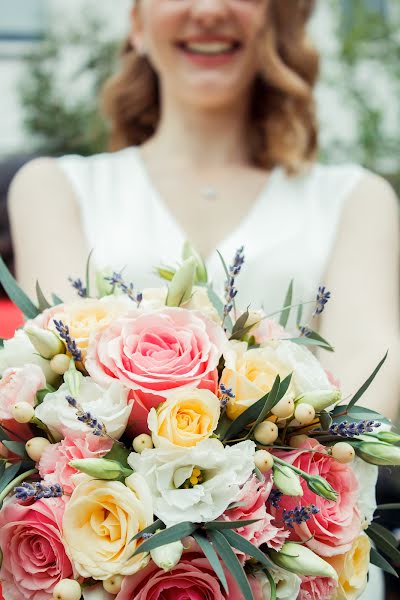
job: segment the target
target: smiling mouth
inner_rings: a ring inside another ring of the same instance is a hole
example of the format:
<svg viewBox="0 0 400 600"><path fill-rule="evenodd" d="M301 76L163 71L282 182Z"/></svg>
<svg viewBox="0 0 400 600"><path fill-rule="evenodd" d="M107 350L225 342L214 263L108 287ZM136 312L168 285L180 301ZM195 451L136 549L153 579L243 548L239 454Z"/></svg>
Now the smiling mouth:
<svg viewBox="0 0 400 600"><path fill-rule="evenodd" d="M189 54L207 56L216 56L232 54L241 48L240 42L235 41L229 42L215 41L199 42L180 42L177 44L179 48Z"/></svg>

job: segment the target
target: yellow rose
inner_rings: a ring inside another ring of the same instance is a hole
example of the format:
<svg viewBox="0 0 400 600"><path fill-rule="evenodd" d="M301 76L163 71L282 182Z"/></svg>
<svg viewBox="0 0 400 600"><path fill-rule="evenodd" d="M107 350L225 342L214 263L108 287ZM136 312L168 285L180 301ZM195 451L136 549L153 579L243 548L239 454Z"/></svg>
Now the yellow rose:
<svg viewBox="0 0 400 600"><path fill-rule="evenodd" d="M85 358L90 336L108 326L112 321L129 313L129 311L135 309L135 304L125 296L108 296L99 300L95 299L83 299L73 303L64 305L59 313L55 313L51 319L63 321L64 325L68 326L71 337L76 342L78 349L82 351L83 358ZM53 320L50 323L51 329L55 330Z"/></svg>
<svg viewBox="0 0 400 600"><path fill-rule="evenodd" d="M156 409L150 411L148 419L148 425L152 434L153 442L156 447L190 447L194 446L203 440L210 437L217 426L220 414L220 402L217 396L208 390L202 389L178 390L171 394L167 400Z"/></svg>
<svg viewBox="0 0 400 600"><path fill-rule="evenodd" d="M145 566L149 560L149 555L144 553L131 557L138 545L138 540L131 541L136 534L153 522L153 510L151 493L145 480L141 475L135 473L129 477L129 488L119 481L104 481L95 479L82 483L76 487L66 507L63 519L63 531L67 549L76 569L81 576L104 580L116 574L127 575L133 574Z"/></svg>
<svg viewBox="0 0 400 600"><path fill-rule="evenodd" d="M355 600L361 595L367 584L367 578L369 567L371 545L367 534L361 534L353 543L352 548L345 554L329 558L324 557L335 569L338 574L338 586L333 600Z"/></svg>
<svg viewBox="0 0 400 600"><path fill-rule="evenodd" d="M228 401L227 414L230 419L234 420L256 401L271 390L277 375L282 379L290 373L289 368L278 360L272 347L255 348L248 350L247 343L234 341L229 344L228 350L224 352L225 362L225 368L222 374L221 381L227 388L231 388L236 397ZM288 395L295 396L289 387Z"/></svg>

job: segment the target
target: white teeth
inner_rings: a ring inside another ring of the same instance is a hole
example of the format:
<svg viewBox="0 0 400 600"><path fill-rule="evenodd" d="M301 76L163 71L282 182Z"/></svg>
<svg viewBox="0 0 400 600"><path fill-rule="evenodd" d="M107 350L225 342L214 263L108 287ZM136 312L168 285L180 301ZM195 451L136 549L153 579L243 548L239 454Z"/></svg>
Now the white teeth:
<svg viewBox="0 0 400 600"><path fill-rule="evenodd" d="M235 46L231 43L215 42L194 42L192 43L186 43L185 47L191 51L204 54L217 54L229 51Z"/></svg>

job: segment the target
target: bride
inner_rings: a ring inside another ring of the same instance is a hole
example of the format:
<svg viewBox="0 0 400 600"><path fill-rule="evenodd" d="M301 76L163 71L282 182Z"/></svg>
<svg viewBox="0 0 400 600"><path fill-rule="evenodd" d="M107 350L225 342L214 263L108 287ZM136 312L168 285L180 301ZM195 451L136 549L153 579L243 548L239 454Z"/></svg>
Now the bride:
<svg viewBox="0 0 400 600"><path fill-rule="evenodd" d="M336 354L321 357L325 365L340 377L345 395L355 391L389 347L390 356L379 379L363 402L394 418L399 398L398 355L398 212L395 194L384 180L355 165L325 167L316 163L317 141L313 88L318 72L318 57L304 30L314 5L313 0L137 0L132 10L130 36L124 48L121 70L106 85L103 104L111 122L111 152L90 157L70 156L34 160L18 173L10 190L10 211L18 275L26 291L33 292L36 276L45 291L55 291L65 299L72 293L65 283L69 275L81 274L88 251L94 247L97 266L126 267L124 275L143 287L156 283L151 268L161 260L175 261L186 238L205 256L211 278L218 284L224 279L215 250L219 249L229 261L238 246L245 245L247 267L240 276L241 304L257 303L269 311L281 306L289 280L295 279L296 300L312 300L319 284L327 285L335 298L322 317L320 332L336 346ZM380 598L371 583L368 597Z"/></svg>

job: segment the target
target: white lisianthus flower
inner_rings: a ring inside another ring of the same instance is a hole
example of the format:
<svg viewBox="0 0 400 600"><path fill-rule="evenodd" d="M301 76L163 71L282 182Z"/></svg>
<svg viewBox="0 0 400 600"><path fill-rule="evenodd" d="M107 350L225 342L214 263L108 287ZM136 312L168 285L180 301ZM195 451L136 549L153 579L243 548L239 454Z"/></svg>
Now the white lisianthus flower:
<svg viewBox="0 0 400 600"><path fill-rule="evenodd" d="M301 584L301 578L295 574L277 567L273 569L270 569L270 573L276 585L276 596L277 600L292 600L298 597ZM262 573L257 573L256 578L260 581L262 588L262 596L263 600L271 600L271 587L267 577Z"/></svg>
<svg viewBox="0 0 400 600"><path fill-rule="evenodd" d="M154 514L168 526L184 521L200 522L213 520L222 514L237 495L241 486L248 480L254 468L255 443L246 440L231 447L225 447L216 439L208 439L191 448L162 449L160 448L144 450L141 454L132 453L127 461L134 470L145 476L153 496Z"/></svg>
<svg viewBox="0 0 400 600"><path fill-rule="evenodd" d="M27 364L35 364L41 368L45 376L48 383L53 383L59 376L55 374L50 367L50 361L42 358L34 347L25 331L21 329L16 332L13 338L4 341L4 347L0 351L0 377L7 368L16 368L23 367Z"/></svg>
<svg viewBox="0 0 400 600"><path fill-rule="evenodd" d="M83 600L115 600L115 595L106 592L102 584L98 584L91 587L84 587L82 590Z"/></svg>
<svg viewBox="0 0 400 600"><path fill-rule="evenodd" d="M125 431L131 410L131 404L128 400L128 391L117 381L113 382L108 388L103 388L97 384L89 377L83 377L78 394L75 399L85 412L88 412L106 427L108 434L115 439L119 438ZM68 386L64 382L57 391L46 395L43 402L35 409L36 417L46 425L57 440L62 439L67 431L71 433L79 431L90 432L88 425L78 420L75 409L67 403L66 396L71 395Z"/></svg>
<svg viewBox="0 0 400 600"><path fill-rule="evenodd" d="M378 467L368 463L358 457L356 457L351 465L358 481L359 487L359 495L357 505L359 509L362 522L364 528L368 527L371 523L377 506L376 499L376 487L378 476Z"/></svg>

